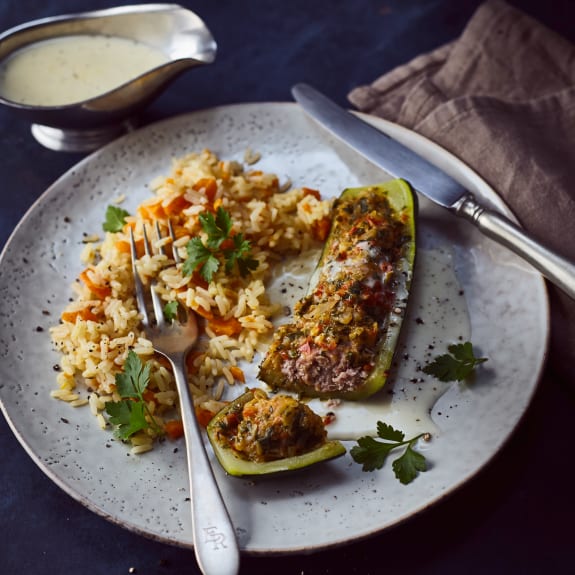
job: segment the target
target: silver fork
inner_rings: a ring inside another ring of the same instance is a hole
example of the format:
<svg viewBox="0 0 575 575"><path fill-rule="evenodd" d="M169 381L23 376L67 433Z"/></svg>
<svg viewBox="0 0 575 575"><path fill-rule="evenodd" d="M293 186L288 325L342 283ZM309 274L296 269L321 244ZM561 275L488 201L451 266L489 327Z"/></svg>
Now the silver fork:
<svg viewBox="0 0 575 575"><path fill-rule="evenodd" d="M169 360L172 368L180 400L180 405L185 437L191 505L194 549L197 561L204 575L236 575L239 570L239 551L234 529L217 484L207 455L193 407L193 402L187 380L185 363L186 355L197 340L198 332L195 314L189 311L186 323L173 322L169 323L165 321L161 299L155 288L156 282L152 281L149 289L155 318L154 322L147 311L144 287L136 268L137 253L132 229L130 227L130 237L132 266L135 284L137 304L142 317L142 325L155 350ZM177 251L173 246L175 235L169 220L169 232L172 239L172 252L177 265L180 261ZM153 254L145 225L144 228L144 246L147 255ZM156 221L156 235L161 240L160 228ZM158 253L164 253L163 248L159 247Z"/></svg>

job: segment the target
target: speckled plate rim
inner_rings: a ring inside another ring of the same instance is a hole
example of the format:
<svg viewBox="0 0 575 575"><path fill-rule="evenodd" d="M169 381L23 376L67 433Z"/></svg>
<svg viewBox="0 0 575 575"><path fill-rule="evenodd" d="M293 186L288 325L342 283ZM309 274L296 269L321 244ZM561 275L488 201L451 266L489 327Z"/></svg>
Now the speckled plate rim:
<svg viewBox="0 0 575 575"><path fill-rule="evenodd" d="M549 333L549 321L547 297L543 279L538 275L530 276L540 306L542 339L544 346L540 347L536 362L537 368L532 372L521 412L507 427L507 432L496 447L474 468L463 474L444 491L430 498L406 514L395 516L391 521L382 521L379 525L355 531L344 537L340 536L319 542L299 543L286 546L262 546L256 547L244 546L243 550L252 554L280 554L315 551L346 542L358 540L380 532L387 528L398 524L430 507L449 495L484 468L503 447L517 426L532 398L544 366ZM370 116L361 115L378 128L399 140L445 170L484 200L512 217L511 212L493 190L474 172L454 156L435 144L416 134L399 126ZM80 492L58 473L54 471L30 445L20 421L14 418L10 408L4 401L0 389L0 406L11 428L19 441L34 461L50 479L70 495L88 508L110 520L142 535L168 543L189 546L189 542L175 540L153 532L139 525L118 517L93 501L90 497ZM34 203L19 223L10 237L0 257L0 276L3 271L7 253L14 242L18 240L20 232L34 213L69 180L71 172L81 170L103 155L110 154L115 148L126 145L135 139L145 138L149 130L174 125L181 121L191 121L196 117L216 112L220 109L205 110L166 120L132 133L109 145L83 160L60 178ZM246 110L252 105L265 110L288 110L292 114L297 105L289 103L262 104L245 104L223 107L236 113ZM336 145L326 138L325 145Z"/></svg>

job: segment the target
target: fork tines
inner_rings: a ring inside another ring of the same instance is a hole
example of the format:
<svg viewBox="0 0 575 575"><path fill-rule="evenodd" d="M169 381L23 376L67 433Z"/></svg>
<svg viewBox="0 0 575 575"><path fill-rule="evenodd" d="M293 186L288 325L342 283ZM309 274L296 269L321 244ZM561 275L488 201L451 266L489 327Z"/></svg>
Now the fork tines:
<svg viewBox="0 0 575 575"><path fill-rule="evenodd" d="M142 316L142 323L144 327L150 327L152 322L146 306L145 288L137 269L136 262L138 258L134 236L132 227L130 227L130 249L133 274L135 285L136 298L138 309ZM155 279L150 282L150 297L152 301L156 325L160 326L165 323L161 298L155 290L156 281ZM168 220L168 226L169 236L172 241L172 247L173 257L176 263L180 263L180 258L176 248L174 247L175 235L171 220ZM153 253L152 246L149 237L146 224L143 224L143 234L144 248L146 255L151 256ZM156 219L155 226L155 230L158 241L162 239L161 229L158 221ZM165 253L163 245L157 246L157 252L161 254Z"/></svg>

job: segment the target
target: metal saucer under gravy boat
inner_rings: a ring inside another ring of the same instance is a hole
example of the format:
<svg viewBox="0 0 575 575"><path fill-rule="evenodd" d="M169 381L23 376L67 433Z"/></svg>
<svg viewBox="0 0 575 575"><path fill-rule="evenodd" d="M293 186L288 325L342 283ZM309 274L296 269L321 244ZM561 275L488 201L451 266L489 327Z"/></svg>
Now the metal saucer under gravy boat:
<svg viewBox="0 0 575 575"><path fill-rule="evenodd" d="M6 99L0 93L0 102L31 121L33 135L45 147L59 151L84 152L96 149L130 129L131 119L161 93L171 81L189 68L211 63L215 60L217 45L206 25L195 13L176 4L147 4L127 6L40 19L10 29L0 35L0 64L16 51L40 41L75 35L107 36L132 40L162 51L167 57L166 63L154 67L111 90L85 100L69 104L54 106L27 105Z"/></svg>

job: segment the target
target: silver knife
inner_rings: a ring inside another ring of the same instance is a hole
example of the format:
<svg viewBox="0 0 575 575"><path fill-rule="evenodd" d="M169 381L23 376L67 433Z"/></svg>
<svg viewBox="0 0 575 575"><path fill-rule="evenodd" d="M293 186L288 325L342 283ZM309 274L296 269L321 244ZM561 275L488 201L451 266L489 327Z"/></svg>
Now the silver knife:
<svg viewBox="0 0 575 575"><path fill-rule="evenodd" d="M570 297L575 300L575 266L569 261L546 248L528 235L518 226L504 216L481 205L469 191L450 176L405 146L339 106L309 85L297 84L292 89L292 95L307 114L334 135L376 165L394 177L406 179L414 189L455 214L473 223L482 233L518 254Z"/></svg>

